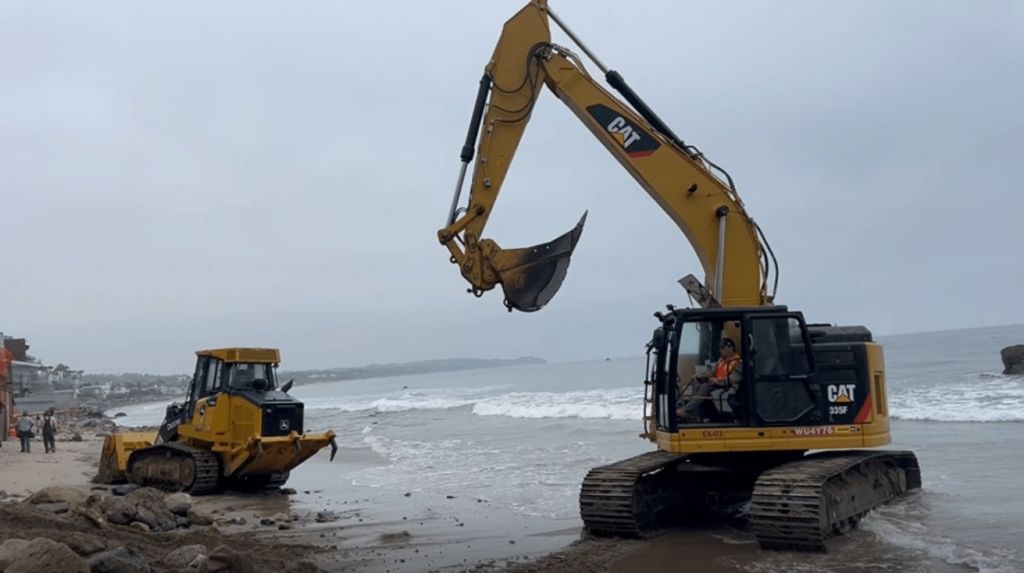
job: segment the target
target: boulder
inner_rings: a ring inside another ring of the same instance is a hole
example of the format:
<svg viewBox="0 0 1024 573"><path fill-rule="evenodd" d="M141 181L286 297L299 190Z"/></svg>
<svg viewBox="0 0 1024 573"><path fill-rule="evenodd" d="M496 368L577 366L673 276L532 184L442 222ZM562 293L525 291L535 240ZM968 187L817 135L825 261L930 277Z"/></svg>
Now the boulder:
<svg viewBox="0 0 1024 573"><path fill-rule="evenodd" d="M0 571L4 570L10 562L23 553L31 542L20 539L9 539L0 545Z"/></svg>
<svg viewBox="0 0 1024 573"><path fill-rule="evenodd" d="M73 512L85 519L80 520L92 525L99 529L103 529L107 527L107 521L100 512L86 507L77 507Z"/></svg>
<svg viewBox="0 0 1024 573"><path fill-rule="evenodd" d="M1001 356L1004 366L1003 374L1020 375L1024 375L1024 345L1014 345L1001 349Z"/></svg>
<svg viewBox="0 0 1024 573"><path fill-rule="evenodd" d="M62 541L77 554L84 557L100 552L107 549L107 545L104 539L97 536L81 533L69 532L62 535Z"/></svg>
<svg viewBox="0 0 1024 573"><path fill-rule="evenodd" d="M133 521L128 526L139 530L143 532L151 532L151 527L144 522L138 521Z"/></svg>
<svg viewBox="0 0 1024 573"><path fill-rule="evenodd" d="M136 520L148 524L153 531L166 531L175 529L178 525L177 516L168 510L164 502L165 495L156 489L145 487L136 490L121 498L133 505L136 511Z"/></svg>
<svg viewBox="0 0 1024 573"><path fill-rule="evenodd" d="M36 504L36 508L40 510L59 514L68 512L72 507L66 502L55 502L53 503L44 503Z"/></svg>
<svg viewBox="0 0 1024 573"><path fill-rule="evenodd" d="M198 557L206 557L209 553L208 549L204 546L199 544L193 544L180 547L172 551L165 556L163 561L164 565L175 570L188 568Z"/></svg>
<svg viewBox="0 0 1024 573"><path fill-rule="evenodd" d="M90 573L152 573L153 569L143 557L134 548L123 546L116 549L96 554L88 558L87 563Z"/></svg>
<svg viewBox="0 0 1024 573"><path fill-rule="evenodd" d="M177 515L186 515L192 506L192 499L190 495L186 493L176 493L165 496L164 503L168 510Z"/></svg>
<svg viewBox="0 0 1024 573"><path fill-rule="evenodd" d="M136 484L123 484L112 488L112 493L117 496L124 496L136 490L140 489L140 486Z"/></svg>
<svg viewBox="0 0 1024 573"><path fill-rule="evenodd" d="M214 573L220 571L230 571L234 573L255 573L255 568L250 558L244 554L238 553L223 545L220 545L213 550L209 556L207 562L207 572Z"/></svg>
<svg viewBox="0 0 1024 573"><path fill-rule="evenodd" d="M39 490L32 494L26 501L34 505L64 502L72 506L81 504L85 502L88 496L86 492L74 488L57 486L50 486Z"/></svg>
<svg viewBox="0 0 1024 573"><path fill-rule="evenodd" d="M44 538L37 538L30 541L11 539L0 545L0 569L7 573L37 573L41 571L56 571L72 573L90 573L86 562L66 545Z"/></svg>
<svg viewBox="0 0 1024 573"><path fill-rule="evenodd" d="M143 503L139 503L136 507L136 520L149 526L152 531L168 531L177 528L178 524L176 516L167 511L161 512L157 511Z"/></svg>
<svg viewBox="0 0 1024 573"><path fill-rule="evenodd" d="M120 525L127 525L135 520L137 511L135 505L125 497L116 497L112 496L104 499L99 503L99 509L109 522Z"/></svg>

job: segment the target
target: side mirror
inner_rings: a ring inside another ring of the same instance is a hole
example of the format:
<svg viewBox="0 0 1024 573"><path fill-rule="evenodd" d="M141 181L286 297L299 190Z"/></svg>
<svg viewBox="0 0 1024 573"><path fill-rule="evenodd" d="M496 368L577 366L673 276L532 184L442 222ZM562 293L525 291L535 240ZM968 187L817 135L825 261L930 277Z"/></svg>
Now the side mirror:
<svg viewBox="0 0 1024 573"><path fill-rule="evenodd" d="M294 379L291 379L281 387L281 391L285 393L289 392L289 390L293 387Z"/></svg>

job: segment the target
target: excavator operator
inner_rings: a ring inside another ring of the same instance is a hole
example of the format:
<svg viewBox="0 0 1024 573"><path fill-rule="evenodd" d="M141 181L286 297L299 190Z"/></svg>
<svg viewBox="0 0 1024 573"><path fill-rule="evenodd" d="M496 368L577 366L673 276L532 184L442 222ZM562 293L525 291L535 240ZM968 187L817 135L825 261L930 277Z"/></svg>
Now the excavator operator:
<svg viewBox="0 0 1024 573"><path fill-rule="evenodd" d="M715 367L714 374L701 384L683 409L683 416L694 421L700 421L700 413L711 398L711 393L717 389L732 389L738 392L738 385L742 379L741 358L736 351L735 344L729 337L723 337L719 345L720 355ZM738 419L738 402L735 391L727 399L731 409Z"/></svg>

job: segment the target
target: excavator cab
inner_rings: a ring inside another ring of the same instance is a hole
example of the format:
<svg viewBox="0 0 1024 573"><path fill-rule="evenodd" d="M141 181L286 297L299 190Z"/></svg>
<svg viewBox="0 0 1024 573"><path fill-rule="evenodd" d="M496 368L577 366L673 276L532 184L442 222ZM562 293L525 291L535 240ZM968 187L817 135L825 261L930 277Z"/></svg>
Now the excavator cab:
<svg viewBox="0 0 1024 573"><path fill-rule="evenodd" d="M674 432L686 427L715 426L784 426L820 424L824 420L820 406L822 393L816 381L813 349L807 326L800 312L789 312L785 306L770 307L698 309L676 310L662 317L663 324L652 348L659 356L651 379L655 381L655 417L659 431Z"/></svg>

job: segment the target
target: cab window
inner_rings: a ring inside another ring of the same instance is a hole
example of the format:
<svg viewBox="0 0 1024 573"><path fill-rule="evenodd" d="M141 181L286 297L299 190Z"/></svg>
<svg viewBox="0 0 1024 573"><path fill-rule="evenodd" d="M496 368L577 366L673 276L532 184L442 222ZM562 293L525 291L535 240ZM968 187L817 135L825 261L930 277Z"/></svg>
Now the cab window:
<svg viewBox="0 0 1024 573"><path fill-rule="evenodd" d="M271 364L241 363L227 365L227 383L229 388L235 390L268 390L276 388L275 372Z"/></svg>
<svg viewBox="0 0 1024 573"><path fill-rule="evenodd" d="M204 389L204 394L210 394L220 392L222 389L222 379L221 372L223 363L217 359L211 359L207 372L206 383Z"/></svg>

